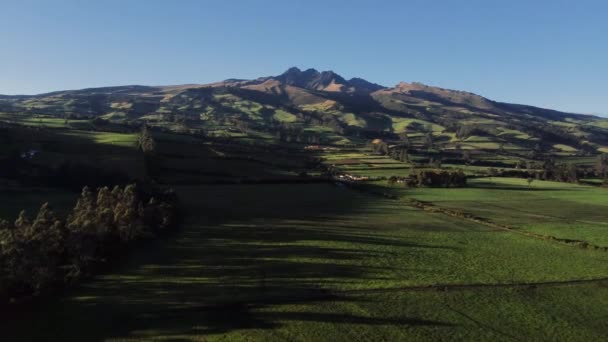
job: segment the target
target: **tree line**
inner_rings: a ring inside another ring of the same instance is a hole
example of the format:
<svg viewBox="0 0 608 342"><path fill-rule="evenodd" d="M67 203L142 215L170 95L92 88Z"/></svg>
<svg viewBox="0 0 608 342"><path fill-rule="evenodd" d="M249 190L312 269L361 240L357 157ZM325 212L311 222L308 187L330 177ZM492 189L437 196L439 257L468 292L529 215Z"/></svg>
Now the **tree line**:
<svg viewBox="0 0 608 342"><path fill-rule="evenodd" d="M608 154L603 154L598 156L594 168L584 168L572 163L558 163L552 158L545 159L542 163L534 163L528 162L525 166L523 162L518 163L518 168L526 168L527 170L511 170L488 168L488 175L494 177L514 177L540 180L564 182L574 183L578 183L581 178L589 178L596 177L602 180L604 185L608 187Z"/></svg>
<svg viewBox="0 0 608 342"><path fill-rule="evenodd" d="M465 187L467 183L467 178L465 174L462 170L453 171L445 170L436 171L432 170L418 170L405 177L392 176L388 180L388 185L402 184L408 187Z"/></svg>
<svg viewBox="0 0 608 342"><path fill-rule="evenodd" d="M61 219L52 209L48 203L43 204L33 220L28 217L25 211L21 211L16 221L12 223L0 219L0 305L10 300L39 295L73 283L85 276L92 274L107 260L121 253L133 242L140 239L156 236L174 228L177 222L177 198L172 191L149 190L145 191L136 185L128 185L124 187L117 186L112 189L104 187L95 190L85 187L75 205L66 219Z"/></svg>

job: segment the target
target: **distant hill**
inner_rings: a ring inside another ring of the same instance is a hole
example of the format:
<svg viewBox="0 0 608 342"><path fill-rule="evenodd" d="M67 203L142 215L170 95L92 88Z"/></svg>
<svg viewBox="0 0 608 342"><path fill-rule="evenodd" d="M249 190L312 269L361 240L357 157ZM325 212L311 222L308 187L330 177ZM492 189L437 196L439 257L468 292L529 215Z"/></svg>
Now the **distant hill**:
<svg viewBox="0 0 608 342"><path fill-rule="evenodd" d="M534 149L579 151L586 153L608 152L608 120L600 117L562 112L530 106L497 102L469 92L445 89L416 83L400 83L393 87L386 87L358 78L346 79L332 71L303 70L293 67L279 75L258 78L253 80L231 79L209 84L184 85L151 87L137 85L62 91L30 96L0 96L0 113L27 115L48 115L62 117L98 117L111 121L147 120L152 124L170 127L177 122L189 129L197 129L210 132L226 129L273 133L282 131L317 133L328 143L360 142L369 139L386 137L395 138L404 133L413 137L431 133L440 149L461 148L463 144L486 147L507 144L522 150Z"/></svg>

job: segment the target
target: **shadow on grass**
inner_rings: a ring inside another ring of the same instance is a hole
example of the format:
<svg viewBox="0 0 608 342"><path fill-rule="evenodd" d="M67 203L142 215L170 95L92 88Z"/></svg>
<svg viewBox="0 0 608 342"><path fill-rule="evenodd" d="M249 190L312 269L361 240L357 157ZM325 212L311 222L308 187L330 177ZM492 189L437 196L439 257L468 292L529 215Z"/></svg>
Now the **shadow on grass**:
<svg viewBox="0 0 608 342"><path fill-rule="evenodd" d="M368 204L378 198L324 184L301 185L249 185L185 187L177 190L188 215L182 231L169 241L155 241L144 249L134 252L126 263L113 272L86 283L66 297L55 299L23 312L14 312L6 321L5 336L19 340L97 340L113 338L162 336L174 339L192 338L198 335L226 333L244 329L274 329L290 321L343 324L415 326L420 325L445 326L449 324L412 317L391 318L359 316L336 309L329 312L317 312L313 303L329 302L335 304L362 300L332 295L332 289L368 282L390 279L391 268L362 262L367 259L390 256L385 247L410 248L447 248L441 246L423 245L384 236L364 221L366 215L379 214ZM305 304L308 311L302 312L294 307L294 303ZM363 221L351 219L353 215L360 215Z"/></svg>

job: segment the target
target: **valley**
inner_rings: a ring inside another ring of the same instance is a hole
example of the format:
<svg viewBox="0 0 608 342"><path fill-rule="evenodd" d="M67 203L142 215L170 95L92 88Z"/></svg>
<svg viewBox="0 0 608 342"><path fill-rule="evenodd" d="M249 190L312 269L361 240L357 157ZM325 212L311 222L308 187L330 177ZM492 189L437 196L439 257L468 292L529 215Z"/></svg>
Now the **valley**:
<svg viewBox="0 0 608 342"><path fill-rule="evenodd" d="M93 341L192 340L601 340L606 334L608 286L608 119L497 102L469 93L404 82L391 89L359 79L347 80L332 72L292 68L281 75L250 80L228 80L212 84L158 87L132 86L63 91L33 96L0 96L0 218L13 223L24 209L33 220L40 205L48 201L60 217L68 216L83 188L135 184L143 188L173 189L178 201L179 226L168 234L142 238L74 284L67 284L23 298L8 294L0 309L3 333L12 341L50 340L79 341L85 336Z"/></svg>

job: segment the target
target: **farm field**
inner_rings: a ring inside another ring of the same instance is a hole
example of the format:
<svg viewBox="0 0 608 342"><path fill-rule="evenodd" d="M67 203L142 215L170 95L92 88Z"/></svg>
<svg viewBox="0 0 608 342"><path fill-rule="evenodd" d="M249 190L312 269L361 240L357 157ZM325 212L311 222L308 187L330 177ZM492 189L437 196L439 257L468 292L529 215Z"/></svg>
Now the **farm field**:
<svg viewBox="0 0 608 342"><path fill-rule="evenodd" d="M527 237L459 219L406 206L402 201L388 199L328 184L309 185L225 185L176 187L187 217L182 229L167 242L155 242L134 252L123 265L86 283L69 294L40 305L28 320L20 320L24 312L13 313L4 320L6 336L19 340L55 339L76 341L86 334L90 340L204 339L209 340L345 340L356 339L377 340L416 339L420 340L475 339L509 340L514 338L532 340L601 339L608 295L606 284L608 253L556 244ZM487 191L476 186L475 191Z"/></svg>
<svg viewBox="0 0 608 342"><path fill-rule="evenodd" d="M24 126L46 128L61 128L90 129L94 127L89 120L75 119L68 119L45 115L19 115L3 113L0 112L0 122L16 123Z"/></svg>
<svg viewBox="0 0 608 342"><path fill-rule="evenodd" d="M412 153L408 154L408 160L400 161L385 155L374 154L368 146L348 149L337 149L323 152L317 155L322 159L324 164L344 173L374 178L397 176L404 177L416 170L430 170L435 169L437 164L431 165L434 161L438 161L441 168L453 170L461 170L470 176L488 175L489 166L465 164L461 161L456 164L453 159L461 158L459 152L451 151L447 153ZM516 170L514 166L517 162L515 158L477 150L473 156L480 163L497 163L501 165L501 170ZM442 158L446 158L447 162L441 162Z"/></svg>
<svg viewBox="0 0 608 342"><path fill-rule="evenodd" d="M421 189L395 190L404 196L432 203L437 206L464 211L506 225L525 231L566 239L581 240L597 246L608 246L608 191L604 188L546 181L535 181L528 185L525 179L505 178L480 178L469 180L469 187L460 189Z"/></svg>

